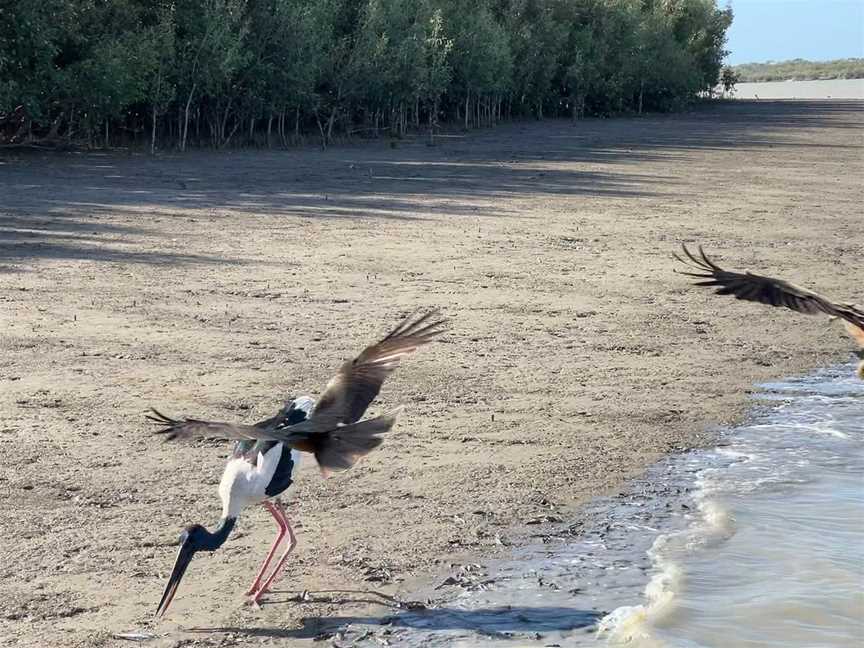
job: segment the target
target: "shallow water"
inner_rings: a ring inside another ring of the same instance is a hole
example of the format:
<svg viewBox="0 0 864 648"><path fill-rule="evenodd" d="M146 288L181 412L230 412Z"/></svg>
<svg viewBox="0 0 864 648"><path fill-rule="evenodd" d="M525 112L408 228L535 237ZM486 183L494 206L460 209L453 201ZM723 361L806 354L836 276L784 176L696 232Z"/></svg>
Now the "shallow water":
<svg viewBox="0 0 864 648"><path fill-rule="evenodd" d="M717 448L678 455L658 463L625 494L592 502L578 524L549 529L542 543L518 549L512 558L456 572L457 592L432 610L341 620L343 635L359 646L396 645L410 647L610 646L625 645L634 648L861 647L864 628L864 385L852 376L852 367L841 367L804 378L766 385L749 423L724 434Z"/></svg>
<svg viewBox="0 0 864 648"><path fill-rule="evenodd" d="M602 623L611 642L637 647L670 646L778 647L861 646L864 635L864 386L845 372L838 376L828 373L802 380L770 385L767 397L780 405L755 417L752 423L727 436L728 444L711 452L708 460L728 460L728 464L699 471L693 498L698 512L684 529L659 536L650 551L656 569L642 605L618 609Z"/></svg>
<svg viewBox="0 0 864 648"><path fill-rule="evenodd" d="M864 99L864 79L836 79L832 80L775 81L769 82L740 83L736 85L734 97L741 99L837 99Z"/></svg>

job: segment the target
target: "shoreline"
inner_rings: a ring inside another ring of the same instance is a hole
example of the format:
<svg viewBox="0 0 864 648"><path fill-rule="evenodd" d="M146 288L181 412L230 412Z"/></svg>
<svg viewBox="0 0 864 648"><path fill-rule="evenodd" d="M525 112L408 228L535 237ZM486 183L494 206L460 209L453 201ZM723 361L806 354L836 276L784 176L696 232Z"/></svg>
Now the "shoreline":
<svg viewBox="0 0 864 648"><path fill-rule="evenodd" d="M519 524L548 515L565 519L586 501L616 492L663 455L712 442L711 428L742 420L752 384L797 373L848 357L852 347L842 332L821 320L715 297L672 272L679 241L698 242L728 268L760 270L813 287L840 300L853 300L859 259L861 150L862 106L839 102L758 102L640 118L508 125L429 148L419 142L394 149L371 147L154 160L90 154L71 161L29 159L0 169L13 191L0 211L0 315L9 362L0 370L0 430L13 439L1 477L8 487L2 561L16 570L0 629L21 646L36 646L49 627L57 628L58 645L96 646L98 635L140 628L166 633L165 646L185 636L180 627L240 628L229 645L255 644L262 635L287 646L308 643L289 634L307 616L352 614L363 606L287 603L296 591L373 588L396 590L520 541ZM240 589L271 539L271 522L256 510L246 513L225 549L192 565L168 620L155 626L149 621L183 523L212 524L219 512L215 488L228 450L225 444L163 445L147 435L140 415L150 404L174 413L231 421L264 418L288 396L319 392L334 369L417 305L438 306L453 320L450 332L411 359L388 381L375 411L407 405L393 437L353 471L323 481L308 463L285 498L303 525L292 569L260 612L240 606ZM56 570L44 553L53 547L64 557Z"/></svg>
<svg viewBox="0 0 864 648"><path fill-rule="evenodd" d="M504 551L429 579L405 598L401 610L373 604L346 618L307 617L295 635L323 640L337 637L347 645L365 648L385 644L422 648L464 645L518 647L534 641L572 646L594 646L601 635L614 644L656 640L653 634L686 592L681 587L688 561L711 555L716 545L730 541L736 527L716 490L736 465L750 459L741 448L752 448L757 428L790 429L789 405L794 413L807 408L799 401L815 395L838 396L834 385L843 380L860 392L853 365L846 362L785 380L755 386L746 417L739 423L719 431L716 444L663 457L613 495L598 497L577 508L576 514L531 528L521 541ZM795 493L807 480L792 483L780 482ZM791 481L789 457L779 470ZM758 481L754 476L747 486L754 489Z"/></svg>

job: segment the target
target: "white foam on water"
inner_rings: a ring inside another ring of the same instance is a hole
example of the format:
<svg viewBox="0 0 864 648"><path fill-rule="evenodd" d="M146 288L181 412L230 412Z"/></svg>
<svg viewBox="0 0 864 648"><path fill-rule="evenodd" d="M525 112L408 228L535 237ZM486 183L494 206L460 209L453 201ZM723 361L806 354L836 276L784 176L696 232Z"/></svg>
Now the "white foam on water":
<svg viewBox="0 0 864 648"><path fill-rule="evenodd" d="M637 645L641 648L661 648L667 645L655 635L653 628L674 612L677 605L677 598L685 582L686 575L681 563L681 557L689 552L699 550L724 541L735 533L735 521L729 510L719 501L711 498L705 488L710 488L711 480L700 474L699 481L703 486L694 496L697 512L690 525L683 530L658 536L648 551L655 572L644 589L645 603L633 606L620 606L599 621L597 634L598 638L605 639L609 646L628 645ZM743 453L730 453L741 458L750 456Z"/></svg>
<svg viewBox="0 0 864 648"><path fill-rule="evenodd" d="M610 646L654 648L763 646L769 648L860 646L864 633L864 454L864 384L843 374L824 372L810 378L770 386L790 397L790 401L758 415L756 420L729 435L729 444L704 454L705 459L718 458L726 463L699 470L694 478L696 511L684 530L659 536L649 552L653 573L644 592L644 603L617 607L599 623L599 636Z"/></svg>
<svg viewBox="0 0 864 648"><path fill-rule="evenodd" d="M651 632L651 626L672 610L681 578L681 571L674 561L666 557L666 547L670 542L674 542L677 534L659 535L648 552L656 570L644 590L645 603L633 606L622 606L614 610L599 621L597 629L598 638L606 639L610 645L623 645L637 641L646 648L661 647L662 643L657 643Z"/></svg>

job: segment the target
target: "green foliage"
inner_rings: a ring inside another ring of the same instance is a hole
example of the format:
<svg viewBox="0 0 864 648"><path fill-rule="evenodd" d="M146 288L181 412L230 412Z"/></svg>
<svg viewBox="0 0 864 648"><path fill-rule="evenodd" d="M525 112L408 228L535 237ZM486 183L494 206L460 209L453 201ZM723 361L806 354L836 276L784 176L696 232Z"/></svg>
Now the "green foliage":
<svg viewBox="0 0 864 648"><path fill-rule="evenodd" d="M517 106L523 111L529 113L533 112L539 117L543 117L543 106L552 96L552 82L557 69L568 26L563 22L556 20L554 13L555 3L538 0L513 0L505 22L505 27L509 33L513 58L515 62L512 79L514 98Z"/></svg>
<svg viewBox="0 0 864 648"><path fill-rule="evenodd" d="M59 43L64 35L62 26L64 3L58 0L21 0L0 6L0 114L10 113L20 106L29 115L37 119L46 119L50 110L54 92L57 87L56 69L53 63L59 51Z"/></svg>
<svg viewBox="0 0 864 648"><path fill-rule="evenodd" d="M436 119L438 106L441 97L447 90L451 82L452 72L449 60L454 41L445 34L443 16L440 9L435 9L425 25L423 44L423 53L424 59L419 80L419 93L430 111L430 123Z"/></svg>
<svg viewBox="0 0 864 648"><path fill-rule="evenodd" d="M426 123L432 136L440 119L471 128L514 116L574 116L674 109L719 84L731 11L718 9L715 0L445 0L20 0L0 7L0 140L20 142L29 138L111 144L140 142L149 134L150 146L173 146L289 143L306 134L318 134L325 145L336 133L403 134Z"/></svg>
<svg viewBox="0 0 864 648"><path fill-rule="evenodd" d="M306 107L314 104L315 86L325 64L326 53L331 41L332 2L311 3L300 0L270 0L254 3L250 11L250 33L256 37L249 39L250 56L243 71L242 77L249 94L260 100L262 111L276 111L290 107Z"/></svg>
<svg viewBox="0 0 864 648"><path fill-rule="evenodd" d="M751 63L734 66L734 70L738 76L739 82L755 82L793 80L850 79L864 78L864 58L849 58L836 60L817 62L801 59L795 59L781 62Z"/></svg>
<svg viewBox="0 0 864 648"><path fill-rule="evenodd" d="M739 81L739 75L732 67L726 66L722 69L720 82L723 89L723 94L731 94L735 92L735 87Z"/></svg>

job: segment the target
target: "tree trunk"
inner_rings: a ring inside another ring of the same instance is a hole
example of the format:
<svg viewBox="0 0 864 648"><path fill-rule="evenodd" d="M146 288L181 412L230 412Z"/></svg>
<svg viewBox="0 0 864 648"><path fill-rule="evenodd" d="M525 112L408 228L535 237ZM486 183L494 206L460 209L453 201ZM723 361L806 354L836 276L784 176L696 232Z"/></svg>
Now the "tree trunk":
<svg viewBox="0 0 864 648"><path fill-rule="evenodd" d="M234 121L235 122L233 127L231 131L224 140L223 147L227 147L236 131L237 131L241 123L239 119Z"/></svg>
<svg viewBox="0 0 864 648"><path fill-rule="evenodd" d="M469 105L470 99L470 89L466 94L465 104L464 127L465 130L468 130L469 126L469 113L470 103Z"/></svg>
<svg viewBox="0 0 864 648"><path fill-rule="evenodd" d="M198 84L193 82L193 85L188 96L183 115L183 122L180 148L181 152L185 152L188 130L189 112L194 93Z"/></svg>
<svg viewBox="0 0 864 648"><path fill-rule="evenodd" d="M18 143L20 141L19 138L23 138L23 141L27 141L30 128L29 120L25 117L23 117L19 123L15 133L12 137L10 141L14 143Z"/></svg>
<svg viewBox="0 0 864 648"><path fill-rule="evenodd" d="M285 131L285 120L286 110L284 107L280 112L277 121L277 129L279 136L281 144L283 147L287 146Z"/></svg>
<svg viewBox="0 0 864 648"><path fill-rule="evenodd" d="M300 108L298 105L295 110L295 127L294 131L295 137L295 144L299 144L300 138Z"/></svg>
<svg viewBox="0 0 864 648"><path fill-rule="evenodd" d="M320 119L317 109L315 111L315 116L321 138L322 149L326 149L327 144L326 139L326 135L324 127Z"/></svg>
<svg viewBox="0 0 864 648"><path fill-rule="evenodd" d="M334 106L328 121L327 134L327 141L328 143L332 141L332 134L333 128L338 111L338 107Z"/></svg>
<svg viewBox="0 0 864 648"><path fill-rule="evenodd" d="M50 142L56 139L58 134L61 121L63 117L63 112L53 120L49 133L48 132L47 138ZM19 133L21 130L23 124L19 124ZM13 142L15 138L13 135Z"/></svg>
<svg viewBox="0 0 864 648"><path fill-rule="evenodd" d="M439 100L435 99L431 108L430 109L428 122L429 128L429 146L434 146L435 117L437 114L437 104Z"/></svg>
<svg viewBox="0 0 864 648"><path fill-rule="evenodd" d="M155 155L155 145L157 122L157 112L156 103L154 102L152 109L152 119L151 138L151 142L150 151L151 155Z"/></svg>
<svg viewBox="0 0 864 648"><path fill-rule="evenodd" d="M109 148L109 120L106 118L104 126L104 148L107 149Z"/></svg>
<svg viewBox="0 0 864 648"><path fill-rule="evenodd" d="M266 144L267 148L272 148L271 141L271 137L273 117L272 111L268 117L267 127L266 140Z"/></svg>
<svg viewBox="0 0 864 648"><path fill-rule="evenodd" d="M219 148L223 148L236 130L237 126L236 122L231 134L226 139L225 133L227 126L227 122L230 114L230 110L232 102L230 99L226 106L218 127L218 144Z"/></svg>
<svg viewBox="0 0 864 648"><path fill-rule="evenodd" d="M643 111L643 100L644 84L644 80L640 80L640 87L638 99L638 114L641 115Z"/></svg>

